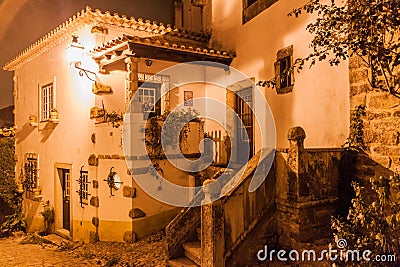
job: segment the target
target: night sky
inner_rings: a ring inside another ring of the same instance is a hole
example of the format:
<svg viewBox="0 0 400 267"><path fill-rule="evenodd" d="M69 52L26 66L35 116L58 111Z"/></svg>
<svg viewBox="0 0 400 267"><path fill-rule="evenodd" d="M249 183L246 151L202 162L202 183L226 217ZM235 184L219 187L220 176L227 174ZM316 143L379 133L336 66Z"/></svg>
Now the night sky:
<svg viewBox="0 0 400 267"><path fill-rule="evenodd" d="M103 11L110 11L111 14L116 13L147 19L154 20L167 24L172 22L172 0L90 0L86 1L80 0L0 0L0 42L1 46L0 59L0 67L4 65L30 45L36 41L73 15L87 6L90 6L93 10L97 8ZM0 73L0 108L8 106L13 104L13 84L12 80L13 72L2 71L2 67Z"/></svg>

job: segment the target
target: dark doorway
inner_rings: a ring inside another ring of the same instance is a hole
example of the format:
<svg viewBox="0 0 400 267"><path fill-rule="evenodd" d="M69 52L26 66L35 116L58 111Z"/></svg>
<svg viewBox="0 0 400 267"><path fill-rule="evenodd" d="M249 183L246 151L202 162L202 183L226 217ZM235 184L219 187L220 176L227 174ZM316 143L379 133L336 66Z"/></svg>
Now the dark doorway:
<svg viewBox="0 0 400 267"><path fill-rule="evenodd" d="M70 197L71 187L71 183L70 170L68 169L61 169L62 194L63 200L63 228L67 230L70 230L70 201L71 201Z"/></svg>
<svg viewBox="0 0 400 267"><path fill-rule="evenodd" d="M253 142L254 138L253 137L253 113L251 108L252 106L252 87L244 89L237 92L236 101L236 111L238 118L242 121L237 123L237 161L243 163L247 162L252 157L254 153Z"/></svg>

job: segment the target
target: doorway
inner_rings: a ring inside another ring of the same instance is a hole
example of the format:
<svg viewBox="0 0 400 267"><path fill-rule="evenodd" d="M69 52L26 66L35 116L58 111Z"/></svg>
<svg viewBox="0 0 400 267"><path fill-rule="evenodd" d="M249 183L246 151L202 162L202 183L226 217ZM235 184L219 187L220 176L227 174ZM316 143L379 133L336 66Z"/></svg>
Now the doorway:
<svg viewBox="0 0 400 267"><path fill-rule="evenodd" d="M236 91L236 110L235 110L239 120L236 125L237 147L237 161L241 163L245 163L253 157L254 153L254 135L253 122L254 118L252 108L253 99L252 94L252 87L251 87Z"/></svg>
<svg viewBox="0 0 400 267"><path fill-rule="evenodd" d="M70 231L71 227L70 222L71 216L70 212L71 198L71 176L70 169L59 169L59 173L61 174L62 196L62 204L63 208L62 219L62 225L63 229Z"/></svg>

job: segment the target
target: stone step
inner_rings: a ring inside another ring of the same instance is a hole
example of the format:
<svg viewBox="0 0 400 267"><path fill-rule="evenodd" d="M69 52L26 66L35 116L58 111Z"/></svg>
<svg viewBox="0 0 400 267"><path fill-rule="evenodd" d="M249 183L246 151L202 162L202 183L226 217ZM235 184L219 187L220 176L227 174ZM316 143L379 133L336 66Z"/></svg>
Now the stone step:
<svg viewBox="0 0 400 267"><path fill-rule="evenodd" d="M42 238L45 242L46 243L52 244L59 247L67 246L68 247L72 247L78 244L75 243L75 242L68 240L55 234L49 234L51 235L43 236Z"/></svg>
<svg viewBox="0 0 400 267"><path fill-rule="evenodd" d="M196 267L200 266L196 264L192 261L186 257L184 257L180 258L171 260L168 261L168 266L171 267Z"/></svg>
<svg viewBox="0 0 400 267"><path fill-rule="evenodd" d="M201 266L201 242L199 241L191 241L193 242L184 243L183 246L185 252L185 256L191 260L196 264L200 266Z"/></svg>
<svg viewBox="0 0 400 267"><path fill-rule="evenodd" d="M65 229L59 229L55 231L55 234L63 238L68 240L72 240L70 235L70 231L69 231Z"/></svg>

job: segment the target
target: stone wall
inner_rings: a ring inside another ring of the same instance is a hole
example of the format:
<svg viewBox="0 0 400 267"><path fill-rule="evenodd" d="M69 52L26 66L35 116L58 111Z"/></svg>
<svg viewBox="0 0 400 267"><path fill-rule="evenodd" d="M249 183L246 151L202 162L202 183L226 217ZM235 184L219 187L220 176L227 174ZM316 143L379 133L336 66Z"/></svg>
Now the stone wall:
<svg viewBox="0 0 400 267"><path fill-rule="evenodd" d="M331 236L330 223L331 216L336 215L339 191L339 166L341 162L342 153L342 149L308 149L304 148L304 140L306 135L303 129L299 127L295 127L289 130L288 137L290 142L290 146L286 153L284 152L277 153L276 160L278 162L276 171L278 175L276 204L277 210L279 245L284 248L288 248L303 249L307 243L312 243L318 240L326 240L326 245L329 244Z"/></svg>
<svg viewBox="0 0 400 267"><path fill-rule="evenodd" d="M388 169L395 170L400 167L400 99L380 90L371 88L368 78L368 69L359 57L351 57L349 64L350 90L350 107L352 112L360 105L365 105L365 116L363 116L364 130L364 142L366 146L366 153L374 162L366 162L365 158L360 159L358 171L361 176L366 178L370 176L386 174Z"/></svg>
<svg viewBox="0 0 400 267"><path fill-rule="evenodd" d="M202 253L203 257L202 266L221 266L254 265L260 263L257 258L257 252L266 245L272 249L296 249L300 251L306 249L316 248L320 250L327 249L332 240L330 225L331 216L335 216L339 202L340 168L343 149L310 149L304 148L305 131L300 127L295 127L289 130L288 137L290 144L289 149L280 150L276 152L273 168L262 185L253 193L248 192L249 185L252 175L252 170L258 162L258 153L250 160L242 178L235 188L218 201L202 206ZM303 266L312 266L307 263Z"/></svg>

